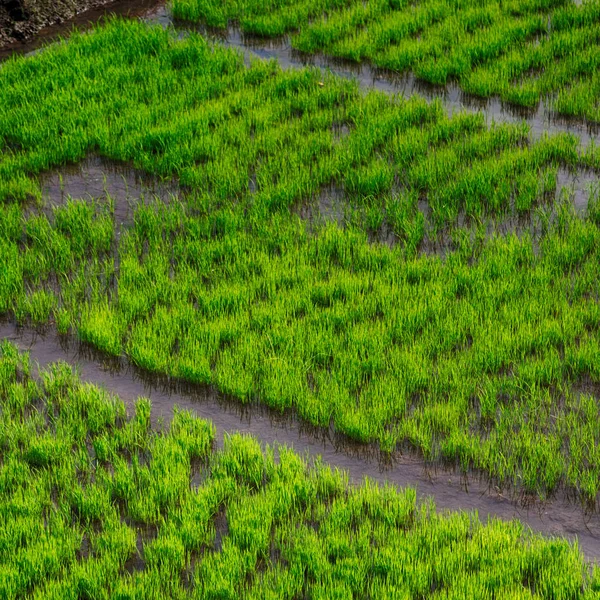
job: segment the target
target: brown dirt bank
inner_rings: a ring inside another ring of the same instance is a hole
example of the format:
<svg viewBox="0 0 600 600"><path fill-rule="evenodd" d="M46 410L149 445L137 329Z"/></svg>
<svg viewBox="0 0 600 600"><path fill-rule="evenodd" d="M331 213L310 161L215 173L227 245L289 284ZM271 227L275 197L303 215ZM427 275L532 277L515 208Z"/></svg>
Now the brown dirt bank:
<svg viewBox="0 0 600 600"><path fill-rule="evenodd" d="M34 35L45 26L62 22L84 11L110 2L110 0L0 0L0 47L7 44L26 40Z"/></svg>
<svg viewBox="0 0 600 600"><path fill-rule="evenodd" d="M29 42L39 34L44 38L44 28L53 27L55 31L48 31L51 38L53 33L63 34L61 24L68 29L74 26L82 27L86 25L88 21L95 22L103 16L112 13L124 15L138 16L160 4L164 4L164 0L0 0L0 49L13 49L18 51L18 46L25 42Z"/></svg>

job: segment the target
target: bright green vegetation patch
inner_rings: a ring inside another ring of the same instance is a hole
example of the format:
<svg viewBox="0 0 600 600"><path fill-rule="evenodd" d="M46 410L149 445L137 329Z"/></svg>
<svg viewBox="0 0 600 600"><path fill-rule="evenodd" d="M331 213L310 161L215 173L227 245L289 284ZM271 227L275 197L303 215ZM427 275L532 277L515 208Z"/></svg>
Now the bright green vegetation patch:
<svg viewBox="0 0 600 600"><path fill-rule="evenodd" d="M30 58L9 61L0 70L0 184L4 205L0 214L0 311L23 323L55 323L60 333L75 331L80 338L113 355L125 354L144 369L214 386L244 402L259 401L282 411L290 408L310 422L392 450L408 444L429 459L480 470L498 480L544 496L564 485L594 502L600 486L598 403L600 384L600 205L593 198L586 218L573 216L569 200L544 208L544 193L553 193L557 167L598 166L598 151L593 147L581 154L573 137L562 136L529 143L526 128L485 126L479 117L461 115L449 120L437 104L360 94L354 85L307 70L283 73L273 64L257 63L248 68L237 53L208 45L197 35L177 42L170 33L133 23L116 22ZM77 161L90 152L128 162L151 173L177 178L190 190L184 201L137 207L133 225L116 230L113 199L68 202L46 217L25 204L28 196L40 194L35 174L67 161ZM331 223L310 228L291 210L332 184L342 187L357 208L343 228ZM444 260L417 252L426 228L419 201L431 209L434 232L465 214L476 224L452 230L453 250ZM510 212L534 215L543 233L534 239L526 234L486 240L485 216ZM378 230L384 221L396 232L394 248L369 243L366 229Z"/></svg>
<svg viewBox="0 0 600 600"><path fill-rule="evenodd" d="M244 402L258 400L280 410L294 408L302 418L366 442L377 441L385 451L409 443L431 460L444 459L465 469L478 468L501 481L544 495L564 485L594 501L600 485L597 424L600 383L600 230L597 219L580 220L563 209L536 251L529 236L498 238L488 242L463 236L458 250L447 257L406 256L403 250L368 244L365 233L329 226L311 235L300 221L277 216L249 222L242 212L228 208L199 215L184 205L139 207L133 226L122 233L118 248L119 266L106 241L112 222L104 205L79 201L57 210L55 223L44 217L22 218L16 209L0 215L3 238L2 306L23 322L56 321L60 331L76 330L80 338L114 355L124 353L135 363L151 371L212 385Z"/></svg>
<svg viewBox="0 0 600 600"><path fill-rule="evenodd" d="M558 135L531 142L526 125L486 126L483 115L461 113L449 119L441 103L428 103L418 96L408 100L379 93L362 94L356 84L309 70L282 72L276 64L258 61L248 68L238 52L209 44L196 34L179 42L172 33L140 24L115 21L88 35L78 35L35 56L6 62L0 70L0 200L24 201L41 194L35 175L96 153L166 178L174 177L212 206L245 200L245 211L256 217L282 213L321 195L333 186L343 191L348 204L358 209L350 216L376 231L385 223L413 250L419 247L425 232L419 201L428 207L433 234L465 217L477 220L490 216L527 215L535 208L555 199L558 169L600 169L600 152L594 145L580 150L576 136Z"/></svg>
<svg viewBox="0 0 600 600"><path fill-rule="evenodd" d="M6 342L0 345L0 596L5 599L160 598L444 598L546 598L575 599L596 598L600 585L597 569L589 570L577 548L561 540L547 540L524 529L518 522L481 522L471 513L437 514L432 503L417 505L415 490L398 491L365 481L360 487L349 487L345 475L317 462L310 465L286 447L262 450L254 439L240 435L226 436L223 451L213 451L214 427L207 422L177 410L168 428L156 430L150 426L150 402L140 398L130 419L122 402L90 384L81 383L67 364L57 364L42 372L39 382L31 378L28 358Z"/></svg>
<svg viewBox="0 0 600 600"><path fill-rule="evenodd" d="M268 37L292 33L292 46L307 53L317 52L358 62L367 60L378 66L398 72L411 71L419 78L435 84L445 84L455 79L466 92L482 96L499 95L502 99L524 106L534 106L542 98L550 98L554 109L564 114L600 121L600 2L596 0L585 1L577 5L571 0L531 0L525 1L469 0L458 2L454 0L239 0L228 2L217 0L172 0L173 13L178 18L223 28L235 21L245 33Z"/></svg>

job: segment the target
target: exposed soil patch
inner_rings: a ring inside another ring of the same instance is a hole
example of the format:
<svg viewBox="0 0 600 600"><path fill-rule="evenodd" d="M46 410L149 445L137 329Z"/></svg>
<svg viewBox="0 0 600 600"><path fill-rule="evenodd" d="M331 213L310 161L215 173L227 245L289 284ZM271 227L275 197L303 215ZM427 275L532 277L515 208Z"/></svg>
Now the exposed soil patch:
<svg viewBox="0 0 600 600"><path fill-rule="evenodd" d="M109 2L109 0L5 0L0 7L0 46L7 44L25 40L32 37L45 26L63 22L79 13Z"/></svg>
<svg viewBox="0 0 600 600"><path fill-rule="evenodd" d="M113 14L134 17L151 14L156 7L164 4L164 0L3 0L0 4L0 61L15 53L25 53L33 51L44 43L68 34L75 27L84 29L108 15Z"/></svg>

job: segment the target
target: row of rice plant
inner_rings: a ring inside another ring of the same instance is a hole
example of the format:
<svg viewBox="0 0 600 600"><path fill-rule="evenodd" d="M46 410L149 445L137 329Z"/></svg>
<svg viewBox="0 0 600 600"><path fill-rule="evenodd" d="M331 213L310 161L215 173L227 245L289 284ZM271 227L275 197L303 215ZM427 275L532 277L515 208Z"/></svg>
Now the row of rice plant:
<svg viewBox="0 0 600 600"><path fill-rule="evenodd" d="M469 0L458 3L450 0L421 0L415 3L404 0L306 0L292 3L286 0L263 2L244 0L224 3L214 0L173 0L173 13L177 18L223 28L235 23L247 34L270 37L292 33L291 42L296 49L308 53L319 53L358 62L367 61L395 72L412 72L421 80L440 85L456 80L466 92L486 97L497 94L504 100L527 107L535 105L545 97L558 112L599 121L600 115L597 99L600 83L597 73L600 62L600 2L593 0L577 3L571 0L534 0L526 2L500 2L496 0Z"/></svg>
<svg viewBox="0 0 600 600"><path fill-rule="evenodd" d="M309 462L285 447L263 448L253 438L237 434L225 437L223 450L214 450L215 427L189 413L176 410L170 423L157 429L151 427L149 400L138 399L130 415L120 399L78 379L69 364L54 364L33 379L29 358L4 341L0 346L0 595L6 599L211 598L445 598L584 599L597 597L600 586L598 569L587 565L576 544L533 534L518 522L480 521L475 513L437 513L432 502L417 503L414 489L398 490L364 481L360 486L349 485L346 475L317 461Z"/></svg>
<svg viewBox="0 0 600 600"><path fill-rule="evenodd" d="M67 44L58 44L33 57L8 61L0 70L0 200L24 201L41 196L37 175L66 163L76 163L92 152L126 163L164 178L176 178L181 185L203 193L209 205L247 199L255 213L286 212L312 199L315 203L331 186L342 191L360 217L374 229L384 221L405 242L408 231L416 231L410 242L417 248L424 235L418 235L419 206L427 205L433 234L465 217L477 220L490 216L525 215L555 199L559 168L594 179L600 164L600 153L594 144L581 149L575 136L557 135L532 142L526 125L486 125L483 115L461 113L449 118L440 102L428 103L418 96L407 100L378 93L361 94L357 85L310 69L282 72L275 63L258 61L246 68L239 52L208 44L197 34L179 42L172 33L137 23L115 22L88 35L75 35Z"/></svg>
<svg viewBox="0 0 600 600"><path fill-rule="evenodd" d="M55 211L55 217L23 216L16 204L0 216L0 247L5 267L0 278L0 307L23 323L56 323L60 333L76 332L80 338L113 355L125 355L147 370L217 387L244 402L258 400L280 410L293 409L303 418L389 450L409 444L433 461L443 459L466 470L477 468L502 482L545 496L564 485L594 502L600 485L598 465L597 405L600 386L599 340L599 220L597 210L581 220L564 204L541 238L509 236L484 239L465 230L456 231L456 248L445 259L369 243L364 230L327 225L311 232L297 216L255 216L242 205L205 212L189 198L186 203L156 204L137 207L133 226L121 230L117 243L109 206L101 202L73 201Z"/></svg>
<svg viewBox="0 0 600 600"><path fill-rule="evenodd" d="M487 127L479 116L446 117L440 105L358 92L355 85L308 70L283 73L273 63L245 66L238 53L209 45L198 35L179 41L169 32L139 24L116 21L29 58L10 60L0 70L0 193L4 201L0 217L0 310L22 323L53 324L113 355L124 354L145 369L215 386L243 401L259 401L366 442L377 442L386 452L409 444L430 460L444 460L465 470L475 468L502 482L545 496L564 486L594 503L600 484L596 422L599 384L599 289L600 207L593 193L585 218L573 214L569 199L547 207L543 198L554 195L558 166L598 168L597 148L580 149L572 137L549 137L533 144L522 127ZM160 176L177 178L189 191L182 200L138 206L132 226L115 224L113 199L73 200L50 211L36 211L27 198L40 196L37 174L92 152L131 164ZM331 222L309 227L292 209L331 185L339 185L356 208L342 228ZM539 232L488 238L485 216L520 210L533 218ZM432 227L455 223L447 258L418 253L426 228L421 204L430 211ZM369 242L369 229L379 228L384 220L394 229L399 243L392 248ZM472 220L468 227L459 226L465 214Z"/></svg>

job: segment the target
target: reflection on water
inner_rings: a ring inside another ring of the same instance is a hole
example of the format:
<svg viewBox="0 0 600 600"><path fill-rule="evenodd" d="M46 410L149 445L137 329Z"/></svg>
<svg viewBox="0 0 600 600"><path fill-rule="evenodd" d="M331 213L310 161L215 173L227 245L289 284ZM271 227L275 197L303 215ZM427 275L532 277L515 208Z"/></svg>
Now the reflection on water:
<svg viewBox="0 0 600 600"><path fill-rule="evenodd" d="M76 165L70 165L41 175L40 179L44 212L50 216L53 207L63 205L70 198L87 200L110 197L114 204L114 216L116 224L128 224L132 222L135 206L144 200L148 201L157 198L166 203L179 194L179 189L176 184L162 182L142 172L98 156L91 156Z"/></svg>

